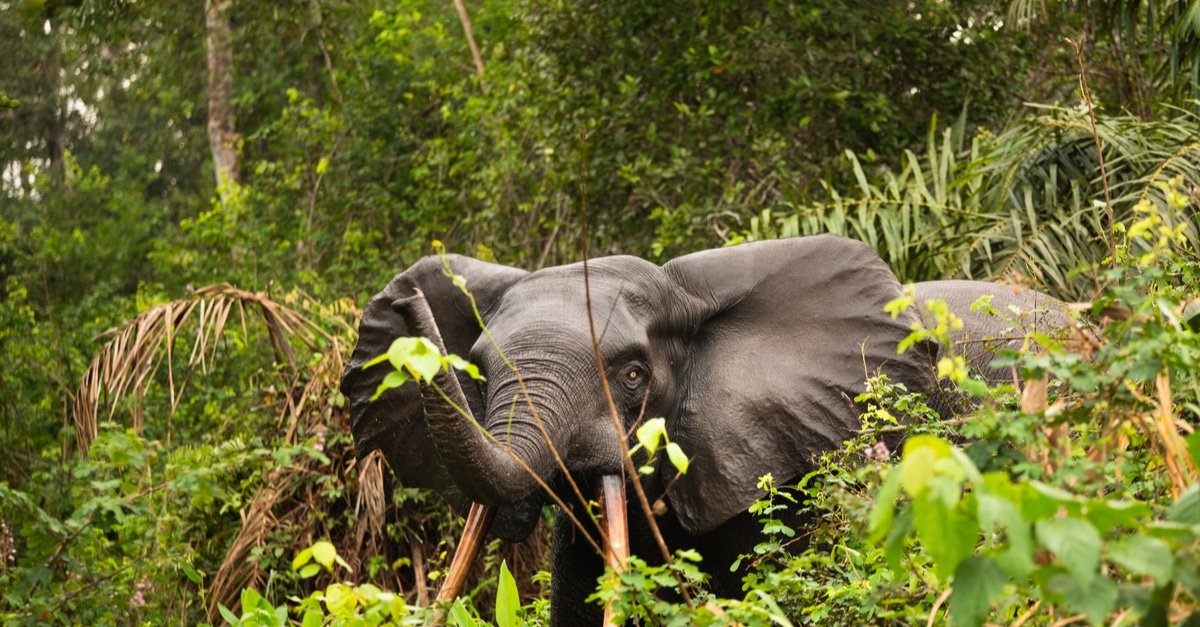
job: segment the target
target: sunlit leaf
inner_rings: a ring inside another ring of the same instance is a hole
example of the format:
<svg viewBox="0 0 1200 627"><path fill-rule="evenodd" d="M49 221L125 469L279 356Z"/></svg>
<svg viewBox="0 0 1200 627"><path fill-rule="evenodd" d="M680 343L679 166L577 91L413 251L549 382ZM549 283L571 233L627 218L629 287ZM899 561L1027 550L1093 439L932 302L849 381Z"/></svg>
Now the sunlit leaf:
<svg viewBox="0 0 1200 627"><path fill-rule="evenodd" d="M331 571L337 555L336 549L333 544L327 541L317 541L312 547L312 555L316 562L323 566Z"/></svg>

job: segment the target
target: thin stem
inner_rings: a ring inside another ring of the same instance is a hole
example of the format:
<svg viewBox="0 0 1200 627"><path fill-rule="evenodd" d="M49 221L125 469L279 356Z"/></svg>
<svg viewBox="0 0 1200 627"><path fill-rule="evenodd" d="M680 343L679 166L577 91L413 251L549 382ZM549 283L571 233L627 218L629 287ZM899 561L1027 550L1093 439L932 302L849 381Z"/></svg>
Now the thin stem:
<svg viewBox="0 0 1200 627"><path fill-rule="evenodd" d="M620 447L625 466L624 470L629 477L652 534L666 563L673 566L674 560L657 524L653 510L649 503L630 454L627 439L609 387L600 350L600 340L596 332L590 293L588 237L586 195L586 176L581 184L583 221L582 256L586 306L590 333L593 347L593 354L605 399L613 424L616 437ZM695 609L687 584L675 569L670 570L679 585L679 591L690 608ZM580 129L581 143L586 144L586 130ZM583 168L586 175L586 153L582 152Z"/></svg>
<svg viewBox="0 0 1200 627"><path fill-rule="evenodd" d="M501 442L492 434L475 420L471 414L452 400L442 388L431 381L429 385L458 413L465 418L488 439L497 445L523 468L554 501L558 506L564 510L587 540L598 552L603 553L599 544L590 535L579 520L538 474L507 445ZM588 501L583 501L585 507ZM603 529L599 531L603 536ZM449 376L455 376L451 372ZM597 522L597 528L601 527Z"/></svg>
<svg viewBox="0 0 1200 627"><path fill-rule="evenodd" d="M1094 107L1087 81L1085 64L1083 58L1083 46L1087 36L1086 31L1081 36L1078 43L1066 37L1066 41L1075 49L1079 70L1079 75L1083 96L1086 102L1098 159L1105 199L1105 206L1109 229L1110 243L1111 266L1115 269L1117 265L1116 250L1116 233L1109 186L1107 180L1104 158L1097 128Z"/></svg>
<svg viewBox="0 0 1200 627"><path fill-rule="evenodd" d="M500 348L484 321L474 296L466 289L465 285L459 285L459 289L465 294L470 301L473 313L484 334L493 348L508 368L514 373L519 387L539 431L547 445L557 465L591 520L602 535L602 539L607 540L601 525L588 507L589 499L585 498L577 483L571 474L547 431L538 411L531 398L522 376L515 364L510 361ZM452 270L443 249L438 251L443 264L443 273L454 281L456 276ZM599 545L589 535L572 513L568 509L568 514L592 545L599 549ZM559 506L566 509L563 503L527 466L526 469L551 495ZM472 422L492 440L496 441L494 437L471 417ZM459 413L469 415L461 409L458 409ZM510 455L516 455L509 450Z"/></svg>

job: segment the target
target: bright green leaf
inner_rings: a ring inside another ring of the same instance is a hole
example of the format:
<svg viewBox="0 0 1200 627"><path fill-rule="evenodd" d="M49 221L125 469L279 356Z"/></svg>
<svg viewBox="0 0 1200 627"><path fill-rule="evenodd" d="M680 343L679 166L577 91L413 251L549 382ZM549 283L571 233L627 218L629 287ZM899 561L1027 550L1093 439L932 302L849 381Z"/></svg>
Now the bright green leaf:
<svg viewBox="0 0 1200 627"><path fill-rule="evenodd" d="M913 527L914 518L911 504L901 508L900 513L896 516L884 548L885 559L895 578L901 576L901 562L904 552L906 540Z"/></svg>
<svg viewBox="0 0 1200 627"><path fill-rule="evenodd" d="M232 625L236 625L241 623L238 617L231 611L222 604L218 604L218 608L219 612L226 621Z"/></svg>
<svg viewBox="0 0 1200 627"><path fill-rule="evenodd" d="M635 433L638 440L651 456L657 451L660 438L665 434L665 419L661 418L654 418L646 421L638 427Z"/></svg>
<svg viewBox="0 0 1200 627"><path fill-rule="evenodd" d="M325 591L324 598L326 604L331 614L347 615L352 613L357 606L358 600L355 591L350 587L345 584L339 583L333 583L328 586Z"/></svg>
<svg viewBox="0 0 1200 627"><path fill-rule="evenodd" d="M441 368L442 358L436 347L426 338L419 338L408 359L407 364L411 372L416 376L427 382L431 381Z"/></svg>
<svg viewBox="0 0 1200 627"><path fill-rule="evenodd" d="M399 337L394 340L387 352L387 358L395 369L399 370L404 368L417 344L417 338L411 337Z"/></svg>
<svg viewBox="0 0 1200 627"><path fill-rule="evenodd" d="M318 541L312 547L312 554L314 559L328 570L332 570L337 554L335 547L329 541Z"/></svg>
<svg viewBox="0 0 1200 627"><path fill-rule="evenodd" d="M505 562L502 561L497 594L495 618L497 627L517 627L517 611L520 606L520 601L515 581Z"/></svg>
<svg viewBox="0 0 1200 627"><path fill-rule="evenodd" d="M665 448L668 457L673 466L682 474L686 474L689 466L689 459L676 442L668 442Z"/></svg>
<svg viewBox="0 0 1200 627"><path fill-rule="evenodd" d="M302 623L302 627L321 627L324 623L324 618L319 611L305 611Z"/></svg>
<svg viewBox="0 0 1200 627"><path fill-rule="evenodd" d="M386 375L372 396L370 400L373 401L379 398L386 390L398 387L408 380L408 375L402 370L394 370Z"/></svg>
<svg viewBox="0 0 1200 627"><path fill-rule="evenodd" d="M929 448L922 447L909 452L906 447L903 459L899 467L899 472L902 486L907 494L911 497L915 497L935 474L934 466L937 460L936 452Z"/></svg>
<svg viewBox="0 0 1200 627"><path fill-rule="evenodd" d="M302 566L308 563L312 559L313 551L311 546L300 551L295 557L292 563L292 569L297 570Z"/></svg>
<svg viewBox="0 0 1200 627"><path fill-rule="evenodd" d="M471 616L462 603L461 599L456 599L451 608L451 615L455 623L459 627L478 627L477 623Z"/></svg>

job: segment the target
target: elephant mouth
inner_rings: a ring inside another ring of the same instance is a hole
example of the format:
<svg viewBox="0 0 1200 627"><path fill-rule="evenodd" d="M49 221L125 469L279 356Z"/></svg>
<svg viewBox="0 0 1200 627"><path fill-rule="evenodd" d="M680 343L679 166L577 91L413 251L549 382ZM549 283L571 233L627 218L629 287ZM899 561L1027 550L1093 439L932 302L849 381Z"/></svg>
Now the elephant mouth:
<svg viewBox="0 0 1200 627"><path fill-rule="evenodd" d="M628 528L626 506L625 481L621 475L605 475L601 477L598 493L601 515L600 527L603 534L601 541L605 552L605 564L618 573L629 555ZM497 513L498 507L473 503L469 511L462 538L455 552L448 575L437 597L439 604L448 604L461 594L468 575L485 541L490 527ZM613 625L611 605L605 609L604 625Z"/></svg>

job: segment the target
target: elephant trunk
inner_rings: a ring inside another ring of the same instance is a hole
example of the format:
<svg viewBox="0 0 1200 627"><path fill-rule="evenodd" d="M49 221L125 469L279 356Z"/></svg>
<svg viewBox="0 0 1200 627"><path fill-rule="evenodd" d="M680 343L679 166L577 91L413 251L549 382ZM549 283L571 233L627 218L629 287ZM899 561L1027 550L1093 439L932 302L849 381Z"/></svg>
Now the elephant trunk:
<svg viewBox="0 0 1200 627"><path fill-rule="evenodd" d="M540 487L534 473L545 477L553 467L553 460L544 444L520 453L496 441L473 417L457 376L452 372L440 369L432 384L420 384L422 401L432 440L446 468L456 484L467 497L480 504L502 506L515 504L526 499ZM393 309L405 319L411 329L415 329L434 344L444 356L446 350L429 306L419 289L415 295L394 301Z"/></svg>

